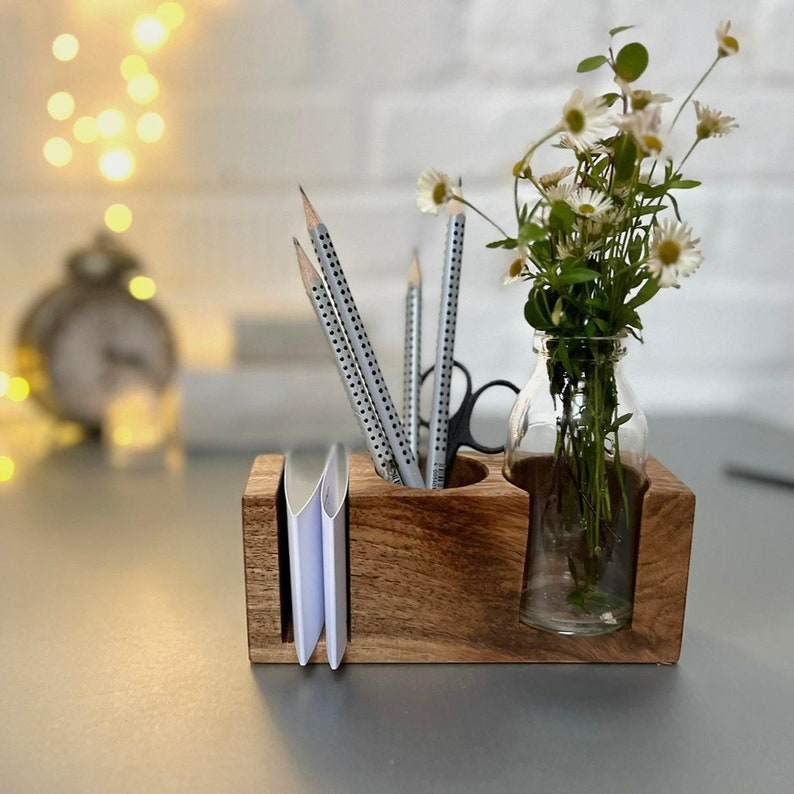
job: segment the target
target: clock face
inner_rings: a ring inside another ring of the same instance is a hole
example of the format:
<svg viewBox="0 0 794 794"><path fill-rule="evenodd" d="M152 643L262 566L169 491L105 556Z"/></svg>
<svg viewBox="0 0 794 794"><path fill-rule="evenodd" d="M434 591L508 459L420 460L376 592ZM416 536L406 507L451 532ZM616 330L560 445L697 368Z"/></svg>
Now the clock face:
<svg viewBox="0 0 794 794"><path fill-rule="evenodd" d="M101 422L104 407L111 396L127 386L143 384L159 390L165 387L172 375L174 367L174 351L167 325L158 311L148 303L136 300L123 290L112 288L89 290L59 318L52 328L45 346L50 391L54 394L59 416L97 427Z"/></svg>

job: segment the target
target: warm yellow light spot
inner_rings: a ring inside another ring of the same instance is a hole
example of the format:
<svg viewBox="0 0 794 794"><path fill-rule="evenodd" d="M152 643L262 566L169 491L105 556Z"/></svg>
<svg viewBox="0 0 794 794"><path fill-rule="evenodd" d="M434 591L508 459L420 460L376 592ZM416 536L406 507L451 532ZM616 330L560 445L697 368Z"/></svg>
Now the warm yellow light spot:
<svg viewBox="0 0 794 794"><path fill-rule="evenodd" d="M89 144L95 142L99 135L97 127L97 122L95 118L88 116L82 116L75 121L73 127L73 135L78 142L85 144Z"/></svg>
<svg viewBox="0 0 794 794"><path fill-rule="evenodd" d="M10 376L6 372L0 371L0 398L6 395L8 387L10 380Z"/></svg>
<svg viewBox="0 0 794 794"><path fill-rule="evenodd" d="M165 128L165 122L160 114L153 112L149 112L142 115L138 121L136 127L137 134L142 141L149 143L157 141L163 136Z"/></svg>
<svg viewBox="0 0 794 794"><path fill-rule="evenodd" d="M0 482L6 482L12 479L15 471L15 466L13 460L7 456L0 456Z"/></svg>
<svg viewBox="0 0 794 794"><path fill-rule="evenodd" d="M99 169L103 176L112 181L123 181L130 177L134 171L135 167L135 160L130 150L120 148L109 150L102 154L99 160Z"/></svg>
<svg viewBox="0 0 794 794"><path fill-rule="evenodd" d="M176 29L183 23L185 16L185 12L182 6L176 2L165 2L158 7L155 13L157 18L170 30Z"/></svg>
<svg viewBox="0 0 794 794"><path fill-rule="evenodd" d="M126 426L118 426L113 431L113 439L114 443L120 446L129 446L133 440L134 436L132 429Z"/></svg>
<svg viewBox="0 0 794 794"><path fill-rule="evenodd" d="M73 150L71 144L61 137L53 137L46 141L43 148L43 153L46 160L52 165L56 167L62 167L68 164L72 160L73 154Z"/></svg>
<svg viewBox="0 0 794 794"><path fill-rule="evenodd" d="M101 137L106 139L115 137L121 134L125 126L125 118L123 113L117 109L110 108L103 111L96 116L96 124L98 133Z"/></svg>
<svg viewBox="0 0 794 794"><path fill-rule="evenodd" d="M167 38L169 33L168 29L165 25L158 17L153 14L148 14L142 16L137 19L133 26L133 37L137 45L142 49L146 51L155 50L161 46Z"/></svg>
<svg viewBox="0 0 794 794"><path fill-rule="evenodd" d="M154 75L147 73L136 77L130 80L127 85L127 91L131 100L139 104L146 104L152 102L159 94L159 84Z"/></svg>
<svg viewBox="0 0 794 794"><path fill-rule="evenodd" d="M131 295L138 300L149 300L156 294L156 286L154 281L150 277L138 275L132 278L129 283L128 288Z"/></svg>
<svg viewBox="0 0 794 794"><path fill-rule="evenodd" d="M65 120L73 115L75 108L75 101L73 97L69 92L63 91L59 91L50 96L47 103L47 109L50 116L57 120Z"/></svg>
<svg viewBox="0 0 794 794"><path fill-rule="evenodd" d="M129 229L132 223L132 213L130 209L127 205L121 203L117 203L109 206L106 210L104 216L104 222L108 229L114 232L120 233Z"/></svg>
<svg viewBox="0 0 794 794"><path fill-rule="evenodd" d="M25 378L18 376L14 377L10 378L6 391L6 396L11 400L15 402L22 402L30 395L30 387L28 382Z"/></svg>
<svg viewBox="0 0 794 794"><path fill-rule="evenodd" d="M70 61L74 59L78 53L79 49L79 43L76 37L71 34L65 33L59 35L53 40L52 49L53 54L56 59L63 62Z"/></svg>
<svg viewBox="0 0 794 794"><path fill-rule="evenodd" d="M143 57L136 54L125 56L120 65L120 70L123 78L128 81L148 72L149 68L147 63Z"/></svg>

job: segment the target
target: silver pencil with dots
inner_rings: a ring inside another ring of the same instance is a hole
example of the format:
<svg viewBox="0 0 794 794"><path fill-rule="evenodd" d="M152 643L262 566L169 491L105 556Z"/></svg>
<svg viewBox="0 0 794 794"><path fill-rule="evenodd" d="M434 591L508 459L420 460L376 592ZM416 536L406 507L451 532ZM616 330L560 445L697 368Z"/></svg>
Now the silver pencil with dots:
<svg viewBox="0 0 794 794"><path fill-rule="evenodd" d="M437 489L444 487L447 475L445 463L447 448L450 399L459 288L465 228L465 217L463 205L453 199L449 207L450 217L448 223L441 297L434 376L433 398L430 421L426 482L428 488Z"/></svg>
<svg viewBox="0 0 794 794"><path fill-rule="evenodd" d="M403 401L404 421L409 437L409 442L414 455L418 455L419 445L419 428L420 424L419 413L420 374L421 358L421 297L422 287L418 256L414 251L409 269L406 303L404 362L404 372L403 376L404 390Z"/></svg>
<svg viewBox="0 0 794 794"><path fill-rule="evenodd" d="M349 343L336 315L332 303L321 278L298 241L293 238L304 288L316 313L335 358L339 374L366 445L372 457L376 471L383 478L397 484L403 484L391 454L391 450L349 347Z"/></svg>
<svg viewBox="0 0 794 794"><path fill-rule="evenodd" d="M425 484L382 373L327 230L301 188L308 230L329 289L330 294L348 338L353 355L356 360L389 444L401 478L405 485L416 488L424 488Z"/></svg>

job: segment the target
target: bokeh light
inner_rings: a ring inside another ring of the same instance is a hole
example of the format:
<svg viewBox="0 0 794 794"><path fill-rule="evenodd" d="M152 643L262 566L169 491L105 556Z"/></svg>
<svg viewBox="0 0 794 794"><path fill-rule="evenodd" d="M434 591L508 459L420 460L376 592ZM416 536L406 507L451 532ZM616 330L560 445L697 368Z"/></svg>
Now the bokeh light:
<svg viewBox="0 0 794 794"><path fill-rule="evenodd" d="M73 134L76 140L81 143L86 144L94 143L98 138L99 132L97 128L97 122L95 118L88 116L82 116L75 121L73 127Z"/></svg>
<svg viewBox="0 0 794 794"><path fill-rule="evenodd" d="M161 46L168 37L169 30L165 25L158 17L153 14L148 14L140 17L136 20L133 26L133 38L138 47L146 51L155 50Z"/></svg>
<svg viewBox="0 0 794 794"><path fill-rule="evenodd" d="M56 59L63 62L71 61L77 56L79 49L79 43L77 38L71 34L66 33L58 35L53 41L52 48L53 55Z"/></svg>
<svg viewBox="0 0 794 794"><path fill-rule="evenodd" d="M10 377L6 391L6 395L12 402L22 402L30 395L30 387L28 382L25 378L18 376Z"/></svg>
<svg viewBox="0 0 794 794"><path fill-rule="evenodd" d="M143 142L150 143L158 141L163 136L165 128L165 122L161 115L155 112L149 112L142 115L137 122L136 129L138 136Z"/></svg>
<svg viewBox="0 0 794 794"><path fill-rule="evenodd" d="M75 108L75 101L73 97L69 92L63 91L59 91L50 96L47 103L47 109L50 116L57 120L65 120L73 115Z"/></svg>
<svg viewBox="0 0 794 794"><path fill-rule="evenodd" d="M128 81L147 73L149 69L147 62L141 55L133 54L125 57L122 61L120 67L120 71L123 78Z"/></svg>
<svg viewBox="0 0 794 794"><path fill-rule="evenodd" d="M152 74L148 73L132 78L127 85L127 91L131 100L139 104L147 104L153 101L159 94L160 89L157 79Z"/></svg>
<svg viewBox="0 0 794 794"><path fill-rule="evenodd" d="M8 456L2 455L0 458L0 482L7 482L13 478L15 470L15 465L12 459Z"/></svg>
<svg viewBox="0 0 794 794"><path fill-rule="evenodd" d="M127 179L131 176L135 169L135 159L133 155L129 150L121 148L109 150L103 153L99 160L99 170L109 181L122 181Z"/></svg>
<svg viewBox="0 0 794 794"><path fill-rule="evenodd" d="M129 229L132 223L132 213L129 207L122 203L117 203L109 206L106 210L104 216L104 222L108 229L114 232L120 233Z"/></svg>
<svg viewBox="0 0 794 794"><path fill-rule="evenodd" d="M124 114L117 109L110 108L103 111L96 116L96 124L98 132L101 137L106 139L115 137L121 134L124 129L126 124Z"/></svg>
<svg viewBox="0 0 794 794"><path fill-rule="evenodd" d="M71 144L62 137L52 137L45 142L43 149L43 153L46 160L52 165L56 167L62 167L71 162L73 155L73 150Z"/></svg>
<svg viewBox="0 0 794 794"><path fill-rule="evenodd" d="M162 4L158 7L155 13L156 17L170 30L176 29L183 23L185 16L184 8L178 3L169 1Z"/></svg>
<svg viewBox="0 0 794 794"><path fill-rule="evenodd" d="M128 288L131 295L138 300L149 300L156 294L156 286L154 281L150 277L138 275L132 278L129 283Z"/></svg>

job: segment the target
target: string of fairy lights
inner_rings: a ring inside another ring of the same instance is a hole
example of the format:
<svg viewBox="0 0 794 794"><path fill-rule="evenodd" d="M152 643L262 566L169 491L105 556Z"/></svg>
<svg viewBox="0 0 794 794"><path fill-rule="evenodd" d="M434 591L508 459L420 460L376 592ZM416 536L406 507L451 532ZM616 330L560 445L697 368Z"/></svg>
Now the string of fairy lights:
<svg viewBox="0 0 794 794"><path fill-rule="evenodd" d="M109 183L119 185L130 179L137 170L137 146L157 144L166 132L165 120L156 105L161 93L160 83L146 58L159 51L185 20L185 10L180 3L168 1L160 4L150 13L141 14L133 23L131 29L132 52L123 55L118 63L120 94L113 106L91 110L86 99L70 90L57 90L48 97L45 107L49 116L61 128L44 142L41 153L48 164L59 169L68 168L77 158L87 156L94 158L98 174ZM30 395L30 386L26 379L0 370L0 402L23 403ZM78 37L69 31L56 36L52 42L52 55L58 62L69 65L81 56L81 46ZM104 212L104 224L111 232L122 233L129 229L133 221L132 209L125 203L118 201L108 205ZM134 276L128 286L130 293L139 300L149 300L155 293L155 282L147 276ZM0 484L10 481L16 473L15 462L0 438ZM64 71L64 81L69 83L69 73Z"/></svg>
<svg viewBox="0 0 794 794"><path fill-rule="evenodd" d="M75 93L60 89L50 95L46 104L47 114L63 128L46 140L42 149L44 159L55 168L66 168L74 162L77 150L84 149L95 158L98 174L110 183L124 183L132 177L137 167L136 148L139 144L151 145L161 140L166 130L165 119L155 106L161 92L160 82L152 72L146 57L160 50L185 20L185 10L180 3L168 1L157 6L154 11L140 15L131 26L132 51L121 57L118 67L122 92L114 105L90 114ZM65 32L56 36L52 42L52 55L59 62L69 64L80 57L81 49L80 41L73 33ZM113 202L104 211L104 223L109 230L120 233L129 229L133 221L132 209L123 202Z"/></svg>

